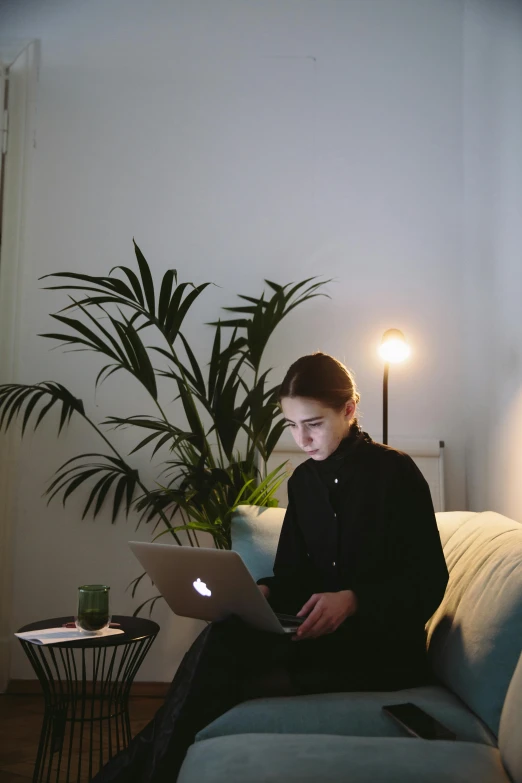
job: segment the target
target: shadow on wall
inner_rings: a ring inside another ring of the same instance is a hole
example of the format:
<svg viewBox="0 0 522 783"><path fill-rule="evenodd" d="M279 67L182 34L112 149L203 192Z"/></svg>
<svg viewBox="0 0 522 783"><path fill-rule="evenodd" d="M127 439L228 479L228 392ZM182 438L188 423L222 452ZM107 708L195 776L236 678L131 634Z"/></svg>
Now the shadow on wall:
<svg viewBox="0 0 522 783"><path fill-rule="evenodd" d="M493 429L492 435L491 464L492 468L486 475L487 486L485 495L488 508L492 508L496 511L513 519L522 520L522 450L520 446L522 439L522 390L519 385L510 401L503 404L499 400L500 426Z"/></svg>

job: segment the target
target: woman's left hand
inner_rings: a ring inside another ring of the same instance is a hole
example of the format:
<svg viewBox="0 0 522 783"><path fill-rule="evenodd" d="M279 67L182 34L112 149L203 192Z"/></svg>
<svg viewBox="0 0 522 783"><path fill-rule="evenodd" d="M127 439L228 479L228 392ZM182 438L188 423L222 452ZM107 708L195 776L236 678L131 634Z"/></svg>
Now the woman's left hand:
<svg viewBox="0 0 522 783"><path fill-rule="evenodd" d="M347 618L357 611L357 599L355 593L349 589L344 591L313 594L297 614L298 617L308 615L305 621L291 639L297 640L317 637L334 632Z"/></svg>

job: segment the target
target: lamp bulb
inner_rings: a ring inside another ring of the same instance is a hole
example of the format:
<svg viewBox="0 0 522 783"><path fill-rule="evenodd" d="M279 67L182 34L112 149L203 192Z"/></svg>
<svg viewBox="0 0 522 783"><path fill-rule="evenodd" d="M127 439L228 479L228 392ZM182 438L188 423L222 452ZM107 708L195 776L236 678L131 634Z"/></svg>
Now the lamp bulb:
<svg viewBox="0 0 522 783"><path fill-rule="evenodd" d="M410 346L407 343L401 331L396 329L390 329L384 333L379 351L380 356L387 362L392 363L396 363L401 362L408 358L411 352Z"/></svg>

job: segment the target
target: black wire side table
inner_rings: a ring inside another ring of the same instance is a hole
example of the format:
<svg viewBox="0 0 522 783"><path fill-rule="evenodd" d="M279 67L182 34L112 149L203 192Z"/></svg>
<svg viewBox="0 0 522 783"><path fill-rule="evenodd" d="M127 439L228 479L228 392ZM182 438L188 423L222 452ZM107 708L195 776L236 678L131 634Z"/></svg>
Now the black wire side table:
<svg viewBox="0 0 522 783"><path fill-rule="evenodd" d="M119 624L124 633L99 638L95 637L40 646L25 639L18 639L30 661L43 689L45 709L32 783L56 781L90 780L111 757L127 746L131 739L131 732L128 702L131 685L138 670L159 631L159 624L147 619L115 615L111 619ZM33 623L20 628L18 632L32 631L61 626L65 623L73 621L74 617L61 617Z"/></svg>

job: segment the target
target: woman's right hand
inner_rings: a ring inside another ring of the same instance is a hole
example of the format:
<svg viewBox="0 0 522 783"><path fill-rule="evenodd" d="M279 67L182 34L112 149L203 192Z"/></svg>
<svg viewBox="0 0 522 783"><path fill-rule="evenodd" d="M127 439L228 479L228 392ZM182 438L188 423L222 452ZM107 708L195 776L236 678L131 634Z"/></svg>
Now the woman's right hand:
<svg viewBox="0 0 522 783"><path fill-rule="evenodd" d="M261 592L268 601L268 599L270 594L270 590L268 586L266 585L258 585L258 587Z"/></svg>

